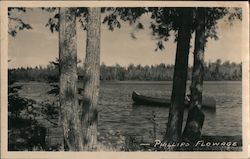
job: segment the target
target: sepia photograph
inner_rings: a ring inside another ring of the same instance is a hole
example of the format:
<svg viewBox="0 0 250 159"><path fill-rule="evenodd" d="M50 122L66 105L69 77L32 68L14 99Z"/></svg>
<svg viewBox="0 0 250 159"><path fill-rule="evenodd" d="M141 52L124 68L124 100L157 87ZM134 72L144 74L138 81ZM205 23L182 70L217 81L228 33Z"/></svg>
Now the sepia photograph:
<svg viewBox="0 0 250 159"><path fill-rule="evenodd" d="M39 3L5 2L1 9L1 44L1 151L5 158L12 153L17 155L9 158L19 158L18 153L24 155L33 152L41 152L50 154L60 152L84 153L113 152L132 155L137 152L146 153L161 154L160 158L169 158L168 153L174 152L184 158L189 156L181 155L188 152L213 154L225 153L227 157L239 158L235 154L247 158L248 141L249 91L249 74L248 3L211 3L188 3L184 6L179 3L169 3L157 1L159 3L149 2L140 3L126 2L114 2L114 4L97 2L80 3L70 2ZM205 154L198 158L205 158Z"/></svg>

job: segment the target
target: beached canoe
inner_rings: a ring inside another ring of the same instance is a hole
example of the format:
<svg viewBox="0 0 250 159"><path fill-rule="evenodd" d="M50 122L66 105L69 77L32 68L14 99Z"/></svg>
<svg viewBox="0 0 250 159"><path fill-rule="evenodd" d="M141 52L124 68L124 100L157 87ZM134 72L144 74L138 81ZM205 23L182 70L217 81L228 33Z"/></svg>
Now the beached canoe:
<svg viewBox="0 0 250 159"><path fill-rule="evenodd" d="M142 95L135 91L133 91L132 96L132 98L135 104L142 105L162 106L169 107L171 103L171 97L163 98L159 98L146 96ZM203 96L202 103L202 108L214 110L216 110L216 101L213 97L207 96ZM185 102L185 106L187 107L189 106L189 102L186 98Z"/></svg>

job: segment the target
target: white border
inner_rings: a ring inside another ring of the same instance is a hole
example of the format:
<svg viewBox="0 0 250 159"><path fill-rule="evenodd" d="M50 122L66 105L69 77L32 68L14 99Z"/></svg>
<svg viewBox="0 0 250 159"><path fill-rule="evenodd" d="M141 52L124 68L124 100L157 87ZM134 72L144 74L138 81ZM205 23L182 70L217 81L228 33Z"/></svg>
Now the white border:
<svg viewBox="0 0 250 159"><path fill-rule="evenodd" d="M81 157L87 157L88 159L95 158L134 158L136 159L141 158L147 159L162 158L247 158L249 131L249 66L249 11L248 2L209 2L205 1L199 2L187 1L183 2L179 1L173 2L175 1L91 1L37 1L0 1L1 11L1 81L1 158L23 158L27 159L50 158L56 159L69 158L75 159ZM7 93L8 95L7 86L8 46L8 35L7 30L8 26L7 7L52 7L77 7L81 6L86 7L102 7L106 6L119 7L160 7L215 7L243 7L242 50L243 72L243 78L242 83L243 87L242 95L243 101L242 118L243 124L242 128L243 136L243 152L38 152L7 152L7 113Z"/></svg>

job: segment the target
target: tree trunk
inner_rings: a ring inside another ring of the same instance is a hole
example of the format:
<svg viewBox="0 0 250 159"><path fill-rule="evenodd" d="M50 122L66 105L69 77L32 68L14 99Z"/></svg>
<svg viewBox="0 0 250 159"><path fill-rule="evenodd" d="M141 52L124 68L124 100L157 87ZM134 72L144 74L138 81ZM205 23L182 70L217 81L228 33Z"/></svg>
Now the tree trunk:
<svg viewBox="0 0 250 159"><path fill-rule="evenodd" d="M59 34L59 60L60 80L60 84L59 82L60 88L59 96L60 104L60 112L64 138L64 146L65 150L75 151L82 150L82 139L80 129L81 131L80 120L78 115L79 113L79 109L77 95L77 52L76 25L76 21L75 10L71 8L60 8Z"/></svg>
<svg viewBox="0 0 250 159"><path fill-rule="evenodd" d="M85 72L85 80L83 83L83 88L84 88L82 108L81 119L83 131L82 133L84 144L84 150L95 150L97 142L97 131L98 113L97 108L99 92L100 78L100 49L101 17L100 8L88 8L87 29L87 34L86 53L85 64L84 68Z"/></svg>
<svg viewBox="0 0 250 159"><path fill-rule="evenodd" d="M175 63L174 75L172 92L171 99L171 106L169 112L169 117L167 126L167 130L166 134L164 138L165 141L173 142L177 142L180 141L181 137L182 127L183 118L184 106L186 87L187 73L188 63L188 59L190 44L191 35L192 19L192 9L190 8L183 8L181 9L180 10L180 20L177 41L177 47Z"/></svg>
<svg viewBox="0 0 250 159"><path fill-rule="evenodd" d="M202 102L203 76L204 78L204 58L205 36L205 8L198 8L197 10L197 14L196 21L197 25L195 38L194 59L192 75L192 82L190 87L191 95L190 107L189 109L187 121L186 126L183 133L183 138L184 140L192 143L197 141L201 139L201 131L203 124L205 116L201 110Z"/></svg>

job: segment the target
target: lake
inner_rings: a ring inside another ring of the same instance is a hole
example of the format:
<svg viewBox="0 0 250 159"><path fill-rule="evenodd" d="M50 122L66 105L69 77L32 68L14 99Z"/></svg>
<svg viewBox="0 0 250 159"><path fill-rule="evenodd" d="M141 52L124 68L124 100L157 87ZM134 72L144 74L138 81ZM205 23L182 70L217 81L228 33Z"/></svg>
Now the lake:
<svg viewBox="0 0 250 159"><path fill-rule="evenodd" d="M98 130L101 135L111 131L120 131L123 135L134 134L143 136L143 140L152 139L153 125L149 119L154 111L156 116L155 119L157 124L156 129L156 135L157 139L161 139L166 131L166 126L169 112L169 108L160 107L138 106L133 106L132 93L135 90L144 95L155 97L162 97L171 96L172 82L140 82L142 81L134 82L129 81L127 82L102 82L100 89L99 104L98 108L99 112ZM242 83L237 81L230 82L220 81L222 82L215 81L217 82L204 82L203 93L206 96L213 96L216 100L216 105L217 109L216 112L211 112L204 110L205 119L202 131L204 135L227 135L225 136L241 135L242 131ZM24 87L19 91L20 95L34 100L38 102L49 100L55 101L56 99L52 96L45 93L52 88L47 83L30 82L26 83L20 83ZM184 113L184 121L183 128L184 128L187 115L187 110ZM190 82L187 83L187 93L189 89Z"/></svg>
<svg viewBox="0 0 250 159"><path fill-rule="evenodd" d="M125 134L134 134L141 135L145 138L152 138L153 125L148 118L152 117L152 111L154 111L156 116L157 130L156 128L157 135L157 139L161 139L166 131L166 124L168 119L169 109L170 108L142 106L133 106L133 102L131 97L134 89L144 95L159 97L171 96L172 82L139 82L103 82L101 85L99 103L99 119L98 128L100 133L106 133L111 130L118 130ZM216 99L216 104L217 108L216 112L211 112L204 110L205 119L202 131L204 135L241 135L242 131L242 83L237 81L229 82L222 81L218 82L204 82L203 95L212 96ZM185 121L187 117L187 111L185 111L183 128L185 125ZM187 83L187 93L189 89L190 82Z"/></svg>

